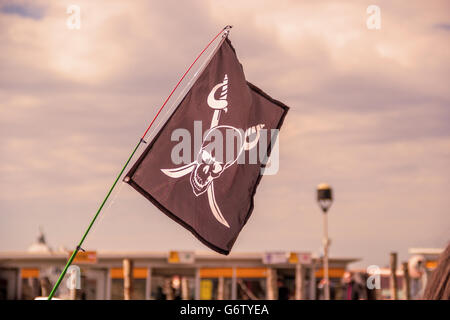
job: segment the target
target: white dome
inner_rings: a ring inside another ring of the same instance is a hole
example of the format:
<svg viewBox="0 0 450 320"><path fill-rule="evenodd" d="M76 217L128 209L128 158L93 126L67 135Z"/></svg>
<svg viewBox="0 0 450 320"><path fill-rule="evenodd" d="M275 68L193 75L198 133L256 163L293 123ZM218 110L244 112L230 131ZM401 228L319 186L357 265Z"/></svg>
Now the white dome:
<svg viewBox="0 0 450 320"><path fill-rule="evenodd" d="M40 233L36 242L31 245L28 249L28 252L37 253L48 253L52 252L51 248L47 245L45 238L45 237L42 231L40 231Z"/></svg>
<svg viewBox="0 0 450 320"><path fill-rule="evenodd" d="M46 253L50 253L51 251L51 250L46 244L38 243L34 243L28 248L28 252L38 253L39 252Z"/></svg>

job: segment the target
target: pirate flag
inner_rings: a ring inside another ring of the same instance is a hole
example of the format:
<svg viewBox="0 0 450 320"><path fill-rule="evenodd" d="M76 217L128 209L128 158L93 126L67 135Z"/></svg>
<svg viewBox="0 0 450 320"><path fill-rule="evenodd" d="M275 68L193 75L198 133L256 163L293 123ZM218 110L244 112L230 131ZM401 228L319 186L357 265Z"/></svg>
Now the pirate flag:
<svg viewBox="0 0 450 320"><path fill-rule="evenodd" d="M253 211L253 199L258 185L262 177L261 170L265 165L276 138L272 133L280 128L288 109L286 105L270 97L258 88L245 80L243 69L237 58L236 53L228 38L226 38L182 101L125 177L124 181L128 183L160 209L165 214L192 232L199 240L212 249L222 254L228 254L243 227ZM189 140L188 147L180 148L182 144L187 145L183 138Z"/></svg>

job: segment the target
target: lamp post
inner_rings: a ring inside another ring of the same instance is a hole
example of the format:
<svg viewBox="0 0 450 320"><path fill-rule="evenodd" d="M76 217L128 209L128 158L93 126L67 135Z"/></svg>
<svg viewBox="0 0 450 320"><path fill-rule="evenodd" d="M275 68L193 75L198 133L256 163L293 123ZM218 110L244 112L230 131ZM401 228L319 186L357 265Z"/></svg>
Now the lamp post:
<svg viewBox="0 0 450 320"><path fill-rule="evenodd" d="M324 299L329 301L330 297L329 276L328 257L329 237L328 239L328 223L327 214L328 210L331 206L333 200L331 187L325 183L320 183L317 188L317 200L323 212L323 228L324 236L323 240L324 252L323 259L324 281Z"/></svg>

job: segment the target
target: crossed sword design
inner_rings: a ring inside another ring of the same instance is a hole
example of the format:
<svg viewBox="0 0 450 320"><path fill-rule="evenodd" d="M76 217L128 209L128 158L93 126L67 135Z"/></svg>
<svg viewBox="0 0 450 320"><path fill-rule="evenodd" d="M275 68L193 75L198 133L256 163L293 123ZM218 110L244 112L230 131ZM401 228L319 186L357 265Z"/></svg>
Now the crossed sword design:
<svg viewBox="0 0 450 320"><path fill-rule="evenodd" d="M211 121L210 130L218 125L221 113L228 111L228 103L227 99L228 85L228 78L226 73L222 82L213 87L207 98L207 105L214 110L213 116ZM207 187L207 193L209 205L212 212L216 220L228 228L230 228L229 224L224 217L217 203L214 192L214 180L212 180ZM255 147L259 141L260 131L264 126L264 124L260 124L250 128L245 132L244 139L244 143L240 151L245 150L249 150ZM186 175L192 172L195 168L197 164L197 160L193 162L177 168L169 169L161 169L162 172L168 176L174 178L178 178ZM219 99L215 99L215 93L219 88L223 88ZM257 134L251 142L247 142L247 137L255 133Z"/></svg>

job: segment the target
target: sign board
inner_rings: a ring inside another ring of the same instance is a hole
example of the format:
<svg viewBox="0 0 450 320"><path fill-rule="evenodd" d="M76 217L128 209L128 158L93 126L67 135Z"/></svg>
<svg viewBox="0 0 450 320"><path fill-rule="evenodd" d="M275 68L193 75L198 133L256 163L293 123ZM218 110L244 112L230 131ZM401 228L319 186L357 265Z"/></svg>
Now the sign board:
<svg viewBox="0 0 450 320"><path fill-rule="evenodd" d="M195 260L195 256L194 252L178 251L171 251L169 252L168 261L170 263L190 264L193 264Z"/></svg>
<svg viewBox="0 0 450 320"><path fill-rule="evenodd" d="M312 258L311 253L303 252L291 252L289 258L289 263L293 264L297 264L298 263L308 265L312 263Z"/></svg>
<svg viewBox="0 0 450 320"><path fill-rule="evenodd" d="M211 300L212 298L213 284L211 280L201 280L200 283L200 300Z"/></svg>
<svg viewBox="0 0 450 320"><path fill-rule="evenodd" d="M73 261L74 264L93 264L97 263L97 256L96 251L78 251ZM69 257L72 255L72 252L70 252Z"/></svg>
<svg viewBox="0 0 450 320"><path fill-rule="evenodd" d="M298 257L299 263L304 264L312 264L312 257L311 253L298 253Z"/></svg>
<svg viewBox="0 0 450 320"><path fill-rule="evenodd" d="M265 252L263 258L263 263L266 264L283 264L288 262L288 253L286 252Z"/></svg>

